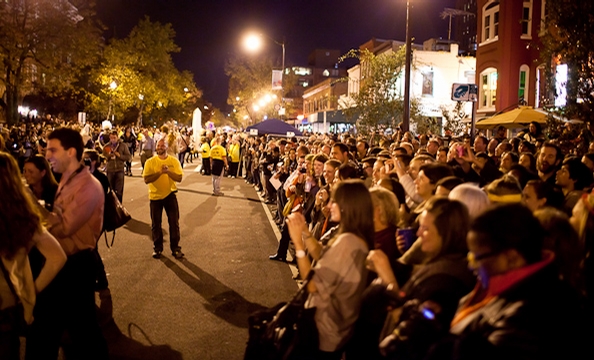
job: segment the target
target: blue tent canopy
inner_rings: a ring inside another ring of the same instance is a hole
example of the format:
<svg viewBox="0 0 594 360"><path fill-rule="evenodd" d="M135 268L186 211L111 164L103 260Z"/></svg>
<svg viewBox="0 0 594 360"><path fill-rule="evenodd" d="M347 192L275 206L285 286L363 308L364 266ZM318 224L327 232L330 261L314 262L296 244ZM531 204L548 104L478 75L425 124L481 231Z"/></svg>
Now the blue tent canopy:
<svg viewBox="0 0 594 360"><path fill-rule="evenodd" d="M259 135L267 134L270 135L286 135L288 131L293 133L297 136L302 136L302 132L297 129L291 125L284 122L284 121L277 119L268 119L257 124L246 127L246 131L249 131L253 129L257 129Z"/></svg>

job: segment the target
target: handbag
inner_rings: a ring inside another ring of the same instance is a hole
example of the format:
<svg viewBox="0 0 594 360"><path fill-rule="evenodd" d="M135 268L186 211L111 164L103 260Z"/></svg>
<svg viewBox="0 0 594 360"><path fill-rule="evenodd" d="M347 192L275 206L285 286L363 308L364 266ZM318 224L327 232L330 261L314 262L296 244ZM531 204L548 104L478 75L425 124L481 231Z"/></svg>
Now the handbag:
<svg viewBox="0 0 594 360"><path fill-rule="evenodd" d="M307 354L315 354L319 348L318 332L315 321L315 314L316 308L305 308L305 303L308 297L307 286L313 275L313 270L310 271L303 285L289 302L282 302L269 309L258 311L249 316L248 320L249 336L243 360L289 360L295 358L307 358Z"/></svg>
<svg viewBox="0 0 594 360"><path fill-rule="evenodd" d="M11 331L15 331L20 336L25 337L29 326L25 320L23 304L17 294L13 284L5 267L1 259L0 260L0 268L11 292L15 298L16 302L16 305L0 311L0 332Z"/></svg>
<svg viewBox="0 0 594 360"><path fill-rule="evenodd" d="M125 207L121 204L114 191L110 189L105 197L103 231L107 247L110 248L113 246L115 238L115 231L127 223L132 217ZM113 231L111 245L108 242L106 233L109 231Z"/></svg>

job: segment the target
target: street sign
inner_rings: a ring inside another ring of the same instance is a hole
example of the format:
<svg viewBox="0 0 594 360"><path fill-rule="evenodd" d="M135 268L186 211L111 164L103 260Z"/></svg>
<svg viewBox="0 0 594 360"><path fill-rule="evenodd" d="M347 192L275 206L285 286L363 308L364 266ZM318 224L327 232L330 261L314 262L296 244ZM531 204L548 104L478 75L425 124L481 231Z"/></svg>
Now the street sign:
<svg viewBox="0 0 594 360"><path fill-rule="evenodd" d="M259 135L258 134L258 129L250 129L250 135L255 136Z"/></svg>
<svg viewBox="0 0 594 360"><path fill-rule="evenodd" d="M476 102L477 100L478 88L476 84L470 84L454 83L452 87L452 97L451 97L453 101L469 101Z"/></svg>

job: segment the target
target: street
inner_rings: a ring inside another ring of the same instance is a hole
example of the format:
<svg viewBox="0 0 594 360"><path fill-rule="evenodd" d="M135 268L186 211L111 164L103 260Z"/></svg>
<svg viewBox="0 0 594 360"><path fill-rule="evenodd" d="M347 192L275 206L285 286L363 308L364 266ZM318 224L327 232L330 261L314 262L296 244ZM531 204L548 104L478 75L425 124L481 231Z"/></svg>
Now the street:
<svg viewBox="0 0 594 360"><path fill-rule="evenodd" d="M166 243L162 258L158 260L152 258L151 225L147 187L141 177L140 163L135 157L134 176L125 178L124 204L134 219L117 231L114 247L108 250L102 237L98 243L108 276L110 291L96 295L100 319L109 347L111 359L242 359L247 337L247 317L251 312L290 299L297 289L288 264L268 260L268 255L276 251L277 239L266 212L254 188L241 178L221 180L224 197L212 197L211 177L201 175L195 171L197 160L185 167L183 180L177 193L180 210L181 247L186 259L174 260L168 247L168 232L167 217L163 215L163 226Z"/></svg>

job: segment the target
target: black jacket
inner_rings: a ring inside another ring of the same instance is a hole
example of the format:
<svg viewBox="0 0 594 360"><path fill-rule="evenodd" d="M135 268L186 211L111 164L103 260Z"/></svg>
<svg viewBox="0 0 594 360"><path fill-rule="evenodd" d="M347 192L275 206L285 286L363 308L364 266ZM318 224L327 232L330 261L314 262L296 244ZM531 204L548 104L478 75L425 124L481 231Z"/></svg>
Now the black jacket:
<svg viewBox="0 0 594 360"><path fill-rule="evenodd" d="M433 347L427 359L503 359L507 360L524 359L574 359L591 358L593 353L587 354L585 350L586 339L591 337L591 322L586 321L587 315L577 294L566 284L559 279L556 268L551 264L519 282L496 297L451 329L458 335L453 335ZM461 300L462 305L466 298Z"/></svg>

